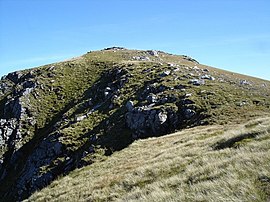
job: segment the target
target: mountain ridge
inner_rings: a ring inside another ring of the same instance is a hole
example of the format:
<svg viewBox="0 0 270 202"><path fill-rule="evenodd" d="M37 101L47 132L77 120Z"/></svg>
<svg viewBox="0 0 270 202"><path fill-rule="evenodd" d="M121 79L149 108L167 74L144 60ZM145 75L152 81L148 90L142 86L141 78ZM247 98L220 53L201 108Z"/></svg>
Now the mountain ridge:
<svg viewBox="0 0 270 202"><path fill-rule="evenodd" d="M179 56L159 51L150 50L142 51L113 47L98 51L91 51L77 58L40 67L11 73L1 79L0 87L1 91L0 96L1 137L0 196L5 200L22 200L29 197L33 192L46 186L60 175L66 175L73 170L100 161L105 157L130 145L133 141L138 139L169 134L178 130L203 125L238 123L268 115L270 110L269 89L270 82L263 80L221 70L200 64L196 60L184 55Z"/></svg>

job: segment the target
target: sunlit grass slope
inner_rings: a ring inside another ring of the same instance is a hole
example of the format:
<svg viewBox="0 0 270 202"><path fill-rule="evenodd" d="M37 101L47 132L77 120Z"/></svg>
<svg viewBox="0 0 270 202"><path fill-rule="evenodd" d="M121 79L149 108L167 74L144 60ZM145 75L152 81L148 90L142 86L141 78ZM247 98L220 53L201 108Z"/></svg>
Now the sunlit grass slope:
<svg viewBox="0 0 270 202"><path fill-rule="evenodd" d="M225 125L201 126L179 132L166 136L141 140L136 141L127 148L114 154L103 161L74 171L67 176L59 178L46 188L32 195L27 201L270 201L270 117L255 120L239 125Z"/></svg>

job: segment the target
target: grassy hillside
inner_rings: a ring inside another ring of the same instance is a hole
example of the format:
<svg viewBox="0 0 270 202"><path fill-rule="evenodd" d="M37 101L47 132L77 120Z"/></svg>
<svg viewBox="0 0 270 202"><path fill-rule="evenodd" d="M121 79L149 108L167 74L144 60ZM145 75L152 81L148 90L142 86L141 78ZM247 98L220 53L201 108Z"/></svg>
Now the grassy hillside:
<svg viewBox="0 0 270 202"><path fill-rule="evenodd" d="M115 153L103 161L74 171L67 176L59 178L46 188L30 197L27 201L266 201L270 200L270 117L252 121L244 124L223 126L219 125L203 126L185 130L166 136L136 141L122 151Z"/></svg>
<svg viewBox="0 0 270 202"><path fill-rule="evenodd" d="M28 198L32 193L45 187L60 176L67 175L75 169L103 161L110 155L127 147L133 142L138 139L165 135L188 128L217 125L222 126L242 123L262 117L269 117L270 111L270 82L263 80L218 69L201 64L196 60L184 55L175 55L158 51L129 50L121 48L110 48L99 51L93 51L79 57L66 61L11 73L1 79L0 86L0 199L7 201L22 200Z"/></svg>

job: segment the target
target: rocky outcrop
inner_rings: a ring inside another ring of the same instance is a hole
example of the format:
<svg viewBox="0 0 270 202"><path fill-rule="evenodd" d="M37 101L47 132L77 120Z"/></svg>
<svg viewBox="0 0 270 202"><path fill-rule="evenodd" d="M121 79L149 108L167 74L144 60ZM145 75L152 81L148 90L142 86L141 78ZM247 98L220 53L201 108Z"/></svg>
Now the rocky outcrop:
<svg viewBox="0 0 270 202"><path fill-rule="evenodd" d="M4 119L0 119L0 147L3 147L8 146L9 143L11 139L10 139L13 133L16 129L17 121L16 119L10 119L8 120Z"/></svg>
<svg viewBox="0 0 270 202"><path fill-rule="evenodd" d="M129 110L126 114L126 116L125 114L127 127L133 131L133 137L134 139L153 136L157 136L165 133L168 132L168 129L176 129L174 128L176 127L171 124L177 119L177 116L175 112L167 110L159 109L153 109L150 107L141 107L133 108L131 111L129 103L127 106Z"/></svg>
<svg viewBox="0 0 270 202"><path fill-rule="evenodd" d="M26 158L25 163L18 172L20 173L20 176L16 182L9 191L5 193L5 197L9 198L14 196L20 201L26 196L35 191L43 187L53 180L57 176L59 171L52 170L49 172L42 171L48 166L56 159L61 155L63 151L63 147L61 143L60 143L58 139L59 135L55 134L48 137L41 141L39 145L35 148L34 148L29 157L25 157L20 150L14 153L10 161L19 166L21 158ZM0 177L3 179L8 175L8 167L4 168L1 172L7 174ZM14 168L15 170L19 168ZM13 168L9 168L9 169L13 169Z"/></svg>
<svg viewBox="0 0 270 202"><path fill-rule="evenodd" d="M17 120L15 119L10 119L8 120L4 119L0 119L0 171L1 171L5 156L4 156L7 151L15 146L17 141L18 141L21 139L21 135L17 127L18 127ZM3 176L3 173L0 172L0 181Z"/></svg>
<svg viewBox="0 0 270 202"><path fill-rule="evenodd" d="M126 104L127 111L125 115L125 119L127 127L132 131L133 137L134 139L141 138L156 136L167 134L177 129L180 129L188 120L192 123L198 124L199 114L192 107L193 102L186 99L184 99L179 102L179 106L177 110L169 107L165 108L164 107L158 108L154 108L153 104L146 106L138 107L134 107L133 102L129 100Z"/></svg>

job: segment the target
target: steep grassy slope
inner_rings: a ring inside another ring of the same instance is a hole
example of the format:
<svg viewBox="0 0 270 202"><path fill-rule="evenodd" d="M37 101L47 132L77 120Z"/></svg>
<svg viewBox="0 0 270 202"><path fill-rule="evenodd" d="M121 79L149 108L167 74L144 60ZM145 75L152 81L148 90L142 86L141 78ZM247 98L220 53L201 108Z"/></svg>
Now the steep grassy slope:
<svg viewBox="0 0 270 202"><path fill-rule="evenodd" d="M136 141L127 148L114 154L103 161L74 171L68 175L57 180L48 187L30 197L28 201L268 201L270 197L270 118L258 119L241 125L213 126L202 126L191 129L187 129L167 136Z"/></svg>
<svg viewBox="0 0 270 202"><path fill-rule="evenodd" d="M46 186L59 176L68 174L72 170L100 161L113 153L126 147L136 139L163 135L187 128L203 125L240 123L270 114L270 82L213 68L200 64L190 57L173 55L159 51L143 51L114 48L105 50L90 52L80 57L71 60L22 71L15 72L3 77L0 84L0 198L6 201L21 200L30 196L33 192Z"/></svg>

